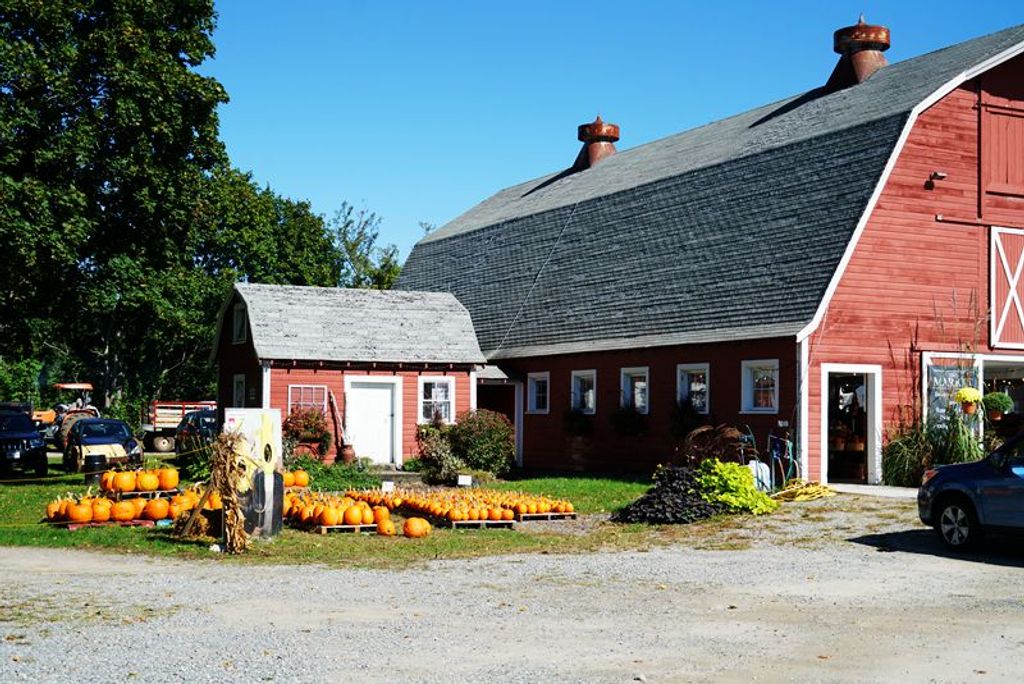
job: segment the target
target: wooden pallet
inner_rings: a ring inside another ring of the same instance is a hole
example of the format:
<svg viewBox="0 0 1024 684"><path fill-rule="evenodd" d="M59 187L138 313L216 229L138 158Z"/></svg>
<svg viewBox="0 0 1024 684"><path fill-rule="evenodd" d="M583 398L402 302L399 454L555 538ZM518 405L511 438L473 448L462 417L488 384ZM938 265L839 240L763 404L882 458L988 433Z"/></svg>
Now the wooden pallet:
<svg viewBox="0 0 1024 684"><path fill-rule="evenodd" d="M312 528L313 532L323 535L334 532L341 533L375 533L378 525L374 524L346 525L334 525L332 526L318 525Z"/></svg>
<svg viewBox="0 0 1024 684"><path fill-rule="evenodd" d="M154 527L156 523L150 520L132 520L130 521L110 521L100 522L78 523L65 522L60 524L70 531L75 531L83 528L94 527Z"/></svg>
<svg viewBox="0 0 1024 684"><path fill-rule="evenodd" d="M513 529L515 525L515 520L471 520L447 521L443 523L454 529Z"/></svg>
<svg viewBox="0 0 1024 684"><path fill-rule="evenodd" d="M577 516L576 512L568 513L548 512L550 513L521 514L516 513L516 520L520 522L535 521L546 521L570 519L575 520Z"/></svg>

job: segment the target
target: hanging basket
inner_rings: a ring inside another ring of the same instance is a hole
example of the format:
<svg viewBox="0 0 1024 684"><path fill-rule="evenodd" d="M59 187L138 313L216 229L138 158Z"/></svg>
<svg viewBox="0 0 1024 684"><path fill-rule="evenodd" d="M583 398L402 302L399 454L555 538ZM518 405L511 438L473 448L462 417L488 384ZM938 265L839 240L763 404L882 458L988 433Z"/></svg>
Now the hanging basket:
<svg viewBox="0 0 1024 684"><path fill-rule="evenodd" d="M962 410L965 415L972 415L976 413L977 409L977 402L964 402L960 404Z"/></svg>

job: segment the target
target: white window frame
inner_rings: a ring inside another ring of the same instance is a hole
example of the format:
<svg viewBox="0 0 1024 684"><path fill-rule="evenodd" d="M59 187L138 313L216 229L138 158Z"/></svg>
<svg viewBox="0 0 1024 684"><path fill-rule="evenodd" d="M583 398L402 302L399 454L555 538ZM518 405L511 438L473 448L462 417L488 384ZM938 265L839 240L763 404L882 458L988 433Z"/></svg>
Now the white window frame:
<svg viewBox="0 0 1024 684"><path fill-rule="evenodd" d="M746 360L741 362L741 385L742 391L741 414L779 414L780 381L779 359L770 359ZM771 368L774 372L773 408L756 407L753 405L754 385L753 371L760 368Z"/></svg>
<svg viewBox="0 0 1024 684"><path fill-rule="evenodd" d="M597 411L597 373L596 369L588 369L584 370L575 370L571 371L570 384L570 406L571 410L577 410L586 415L594 415ZM590 377L593 387L593 405L589 410L581 406L576 406L576 394L575 390L576 378Z"/></svg>
<svg viewBox="0 0 1024 684"><path fill-rule="evenodd" d="M449 400L450 406L449 415L449 419L444 421L447 424L454 424L456 417L456 384L454 376L419 376L417 384L416 406L417 424L426 424L430 423L432 419L424 419L422 415L422 410L424 385L427 383L443 383L449 385Z"/></svg>
<svg viewBox="0 0 1024 684"><path fill-rule="evenodd" d="M236 302L233 308L232 321L232 343L236 345L243 344L247 341L247 330L248 326L247 315L247 310L245 304L241 302Z"/></svg>
<svg viewBox="0 0 1024 684"><path fill-rule="evenodd" d="M232 408L244 408L246 405L246 378L245 374L234 374L232 386Z"/></svg>
<svg viewBox="0 0 1024 684"><path fill-rule="evenodd" d="M648 415L651 401L650 382L650 376L649 367L628 367L620 369L620 407L624 408L632 406L642 415ZM627 382L629 378L634 378L643 375L646 391L645 404L642 408L637 408L633 405L631 397L627 402L628 392Z"/></svg>
<svg viewBox="0 0 1024 684"><path fill-rule="evenodd" d="M288 392L287 415L291 415L293 404L293 390L313 389L314 390L323 390L324 394L323 404L320 408L325 418L328 414L327 412L329 388L325 385L293 384L288 384Z"/></svg>
<svg viewBox="0 0 1024 684"><path fill-rule="evenodd" d="M677 403L681 404L683 400L689 398L689 373L704 373L706 389L705 409L696 411L700 415L710 415L711 397L710 364L706 362L703 363L687 363L677 364L676 371L677 388L676 395L676 399ZM683 380L685 376L686 380L685 387ZM686 391L686 396L684 396L684 387Z"/></svg>
<svg viewBox="0 0 1024 684"><path fill-rule="evenodd" d="M550 393L551 395L550 372L536 372L527 374L527 403L526 414L544 415L548 414L550 410L551 400ZM542 410L536 407L536 394L535 389L537 381L545 381L545 406Z"/></svg>

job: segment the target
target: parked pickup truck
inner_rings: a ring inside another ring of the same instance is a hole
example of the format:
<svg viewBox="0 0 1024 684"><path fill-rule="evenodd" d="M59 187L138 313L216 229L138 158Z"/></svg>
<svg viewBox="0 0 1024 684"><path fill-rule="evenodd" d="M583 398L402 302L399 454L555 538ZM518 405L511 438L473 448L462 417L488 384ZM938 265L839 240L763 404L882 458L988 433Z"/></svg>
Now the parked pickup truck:
<svg viewBox="0 0 1024 684"><path fill-rule="evenodd" d="M174 450L174 435L178 426L187 413L208 409L216 410L217 406L215 401L196 401L190 402L153 400L146 409L141 422L146 449L161 452L169 452Z"/></svg>

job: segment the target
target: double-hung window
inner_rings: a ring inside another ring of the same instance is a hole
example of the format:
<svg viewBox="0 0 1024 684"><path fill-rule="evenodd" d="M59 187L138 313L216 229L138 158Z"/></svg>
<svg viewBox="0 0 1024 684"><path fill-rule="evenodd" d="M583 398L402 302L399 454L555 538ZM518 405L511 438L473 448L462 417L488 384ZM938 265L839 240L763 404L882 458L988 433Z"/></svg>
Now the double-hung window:
<svg viewBox="0 0 1024 684"><path fill-rule="evenodd" d="M708 363L695 363L693 364L678 364L677 369L677 400L680 405L688 403L696 413L707 415L710 411L710 372Z"/></svg>
<svg viewBox="0 0 1024 684"><path fill-rule="evenodd" d="M596 370L580 370L571 372L571 409L587 414L594 414L596 410Z"/></svg>
<svg viewBox="0 0 1024 684"><path fill-rule="evenodd" d="M527 413L536 414L547 414L549 410L549 405L550 397L549 393L550 383L550 377L548 372L528 373L527 386Z"/></svg>
<svg viewBox="0 0 1024 684"><path fill-rule="evenodd" d="M621 406L625 408L632 408L642 414L647 414L649 409L649 368L645 367L621 368L620 378L621 392Z"/></svg>
<svg viewBox="0 0 1024 684"><path fill-rule="evenodd" d="M418 419L420 423L428 423L438 419L445 423L452 423L454 419L454 403L455 389L453 377L421 377L419 379Z"/></svg>
<svg viewBox="0 0 1024 684"><path fill-rule="evenodd" d="M741 367L742 379L742 411L746 413L778 413L779 407L779 363L777 359L743 361Z"/></svg>

